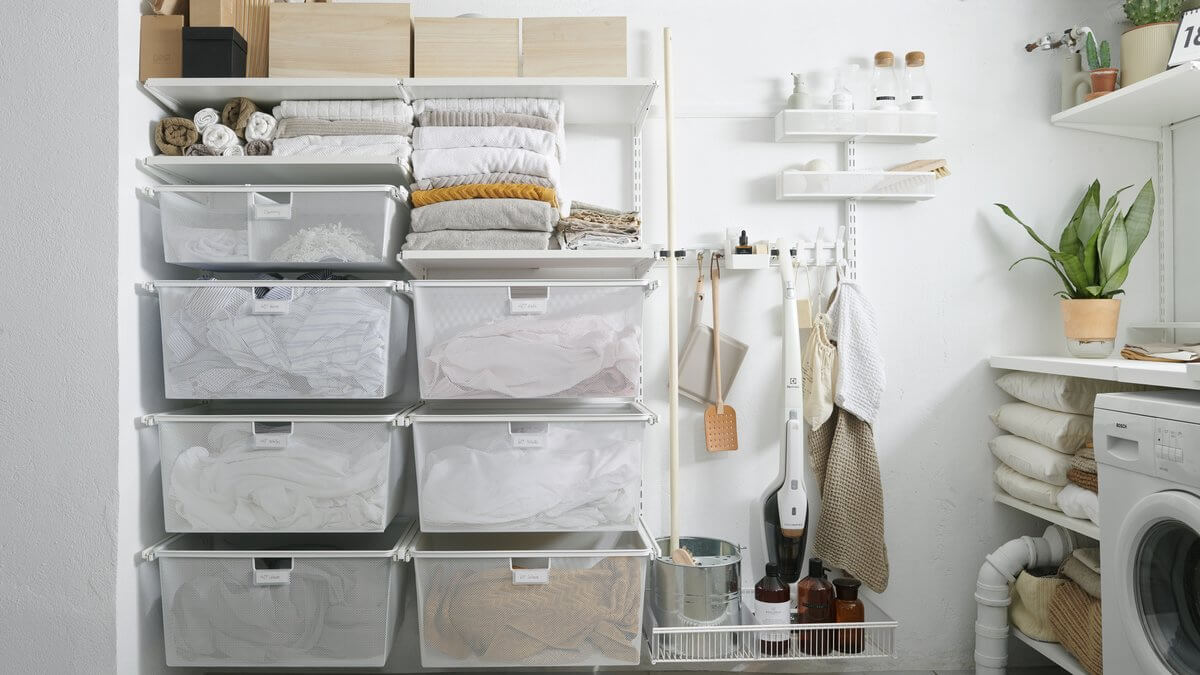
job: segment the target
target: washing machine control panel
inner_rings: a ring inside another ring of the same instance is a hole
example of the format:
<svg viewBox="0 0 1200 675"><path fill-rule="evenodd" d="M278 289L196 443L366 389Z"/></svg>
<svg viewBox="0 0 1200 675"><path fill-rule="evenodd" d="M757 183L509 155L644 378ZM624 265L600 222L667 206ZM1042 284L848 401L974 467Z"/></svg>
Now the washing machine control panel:
<svg viewBox="0 0 1200 675"><path fill-rule="evenodd" d="M1155 420L1155 430L1154 461L1158 473L1177 481L1187 479L1200 480L1200 425L1185 423L1160 418Z"/></svg>

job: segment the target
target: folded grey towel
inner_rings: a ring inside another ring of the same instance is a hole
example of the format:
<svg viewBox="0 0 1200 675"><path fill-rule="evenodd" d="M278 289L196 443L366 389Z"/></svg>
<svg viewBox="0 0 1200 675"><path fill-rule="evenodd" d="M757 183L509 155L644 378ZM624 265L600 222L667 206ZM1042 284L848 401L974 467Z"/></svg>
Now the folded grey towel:
<svg viewBox="0 0 1200 675"><path fill-rule="evenodd" d="M440 202L413 209L411 213L411 231L416 233L449 230L505 230L534 231L548 233L553 230L558 216L557 210L545 201L505 198L493 199L471 199Z"/></svg>
<svg viewBox="0 0 1200 675"><path fill-rule="evenodd" d="M412 124L383 120L332 120L312 118L286 118L279 121L276 131L276 138L291 138L308 135L327 136L394 135L411 136L413 129Z"/></svg>
<svg viewBox="0 0 1200 675"><path fill-rule="evenodd" d="M542 177L508 172L435 177L419 180L412 184L412 190L428 190L472 184L510 183L536 185L546 187L556 187L550 180Z"/></svg>
<svg viewBox="0 0 1200 675"><path fill-rule="evenodd" d="M246 143L245 150L245 154L252 156L267 156L272 154L272 141L266 140L253 140Z"/></svg>
<svg viewBox="0 0 1200 675"><path fill-rule="evenodd" d="M511 126L537 129L557 133L557 125L554 120L530 114L453 110L430 110L417 116L418 126Z"/></svg>
<svg viewBox="0 0 1200 675"><path fill-rule="evenodd" d="M216 156L221 154L220 152L202 143L196 143L187 147L184 153L185 156Z"/></svg>
<svg viewBox="0 0 1200 675"><path fill-rule="evenodd" d="M414 232L407 235L402 250L547 250L550 244L550 233L542 232L507 230L443 230L434 232Z"/></svg>

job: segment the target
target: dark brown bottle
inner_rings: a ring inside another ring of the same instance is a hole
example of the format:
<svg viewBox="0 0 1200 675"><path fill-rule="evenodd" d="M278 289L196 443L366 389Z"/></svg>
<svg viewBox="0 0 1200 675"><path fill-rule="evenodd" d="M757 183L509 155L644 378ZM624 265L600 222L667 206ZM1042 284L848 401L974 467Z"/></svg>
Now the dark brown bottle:
<svg viewBox="0 0 1200 675"><path fill-rule="evenodd" d="M799 581L797 585L797 624L811 624L834 623L834 587L826 577L823 562L820 558L811 558L809 562L809 576ZM804 653L812 655L826 655L833 649L833 630L803 630L798 632L797 647Z"/></svg>
<svg viewBox="0 0 1200 675"><path fill-rule="evenodd" d="M835 588L835 618L837 623L863 623L865 618L865 609L863 604L858 598L859 588L861 584L859 580L851 578L839 578L833 581ZM856 629L838 629L835 639L835 645L838 651L849 654L856 654L862 652L864 648L864 628Z"/></svg>
<svg viewBox="0 0 1200 675"><path fill-rule="evenodd" d="M779 577L778 565L769 562L766 566L766 575L755 585L755 614L756 622L761 625L785 625L790 623L790 592L788 587ZM759 650L764 655L778 656L787 655L790 650L790 633L786 631L765 631L759 633Z"/></svg>

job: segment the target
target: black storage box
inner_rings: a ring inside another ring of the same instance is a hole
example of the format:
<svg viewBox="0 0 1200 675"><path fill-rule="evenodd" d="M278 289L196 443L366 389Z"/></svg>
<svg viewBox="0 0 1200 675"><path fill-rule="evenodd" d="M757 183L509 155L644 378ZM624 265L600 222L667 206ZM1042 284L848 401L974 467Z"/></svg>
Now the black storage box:
<svg viewBox="0 0 1200 675"><path fill-rule="evenodd" d="M183 27L182 77L245 77L247 44L245 40L234 27Z"/></svg>

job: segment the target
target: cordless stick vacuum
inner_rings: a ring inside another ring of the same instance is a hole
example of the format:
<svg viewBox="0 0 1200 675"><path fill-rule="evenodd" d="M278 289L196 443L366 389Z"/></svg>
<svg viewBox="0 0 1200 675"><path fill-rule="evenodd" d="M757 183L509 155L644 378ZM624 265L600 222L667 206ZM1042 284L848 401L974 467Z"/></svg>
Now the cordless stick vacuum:
<svg viewBox="0 0 1200 675"><path fill-rule="evenodd" d="M804 451L803 420L802 367L794 260L794 254L780 240L777 244L782 291L783 389L784 424L781 446L783 468L781 481L769 494L764 505L764 525L769 559L779 565L782 580L790 584L799 580L805 551L808 520L808 503L804 477L803 455Z"/></svg>

